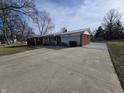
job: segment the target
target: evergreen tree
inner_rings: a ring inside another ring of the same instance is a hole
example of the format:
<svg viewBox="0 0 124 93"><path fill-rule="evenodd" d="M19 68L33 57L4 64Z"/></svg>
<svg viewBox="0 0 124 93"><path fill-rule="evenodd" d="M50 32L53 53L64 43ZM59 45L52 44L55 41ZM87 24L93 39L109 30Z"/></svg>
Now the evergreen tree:
<svg viewBox="0 0 124 93"><path fill-rule="evenodd" d="M100 40L104 40L105 38L105 33L102 27L103 26L99 26L97 30L96 29L95 39Z"/></svg>

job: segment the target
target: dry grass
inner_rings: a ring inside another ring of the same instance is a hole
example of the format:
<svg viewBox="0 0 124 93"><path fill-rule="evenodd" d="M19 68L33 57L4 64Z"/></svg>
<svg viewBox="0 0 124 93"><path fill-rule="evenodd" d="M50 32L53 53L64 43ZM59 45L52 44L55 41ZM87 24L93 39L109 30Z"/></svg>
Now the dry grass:
<svg viewBox="0 0 124 93"><path fill-rule="evenodd" d="M107 43L108 47L111 57L112 60L115 68L118 76L120 80L121 84L124 90L124 41L119 41L117 42L109 42Z"/></svg>
<svg viewBox="0 0 124 93"><path fill-rule="evenodd" d="M5 46L0 46L0 56L13 54L26 51L35 49L37 48L31 47L29 47L25 45L19 45L7 46L3 45Z"/></svg>

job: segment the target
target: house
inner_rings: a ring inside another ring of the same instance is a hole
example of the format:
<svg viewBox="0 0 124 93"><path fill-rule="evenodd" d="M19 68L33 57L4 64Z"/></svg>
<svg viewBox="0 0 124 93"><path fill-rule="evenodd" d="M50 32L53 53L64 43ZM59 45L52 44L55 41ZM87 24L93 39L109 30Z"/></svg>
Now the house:
<svg viewBox="0 0 124 93"><path fill-rule="evenodd" d="M82 46L87 44L90 43L91 36L91 32L89 28L85 28L87 29L82 29L78 30L70 31L60 33L56 33L47 35L39 36L41 37L36 36L34 37L28 38L27 42L28 42L28 45L33 45L31 44L35 45L39 44L44 45L52 45L56 46L54 45L61 46L68 46L73 47L78 46ZM29 41L33 42L34 43L30 43ZM38 43L39 42L41 43Z"/></svg>

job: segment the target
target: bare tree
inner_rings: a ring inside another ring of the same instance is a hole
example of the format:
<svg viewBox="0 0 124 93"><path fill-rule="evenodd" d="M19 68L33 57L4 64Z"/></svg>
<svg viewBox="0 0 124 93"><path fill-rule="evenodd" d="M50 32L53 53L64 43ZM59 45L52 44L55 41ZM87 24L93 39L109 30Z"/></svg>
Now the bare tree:
<svg viewBox="0 0 124 93"><path fill-rule="evenodd" d="M111 9L106 15L104 18L104 23L103 24L106 32L106 36L107 40L111 40L112 38L112 34L114 30L114 29L116 26L117 22L120 22L121 18L121 16L119 12L115 9Z"/></svg>
<svg viewBox="0 0 124 93"><path fill-rule="evenodd" d="M8 21L7 19L7 24L8 32L7 33L9 37L9 40L10 38L13 42L10 43L15 43L14 40L15 42L15 37L18 36L18 40L22 42L26 40L25 38L27 37L25 37L28 32L26 31L30 30L27 28L30 28L25 20L21 20L23 19L18 15L13 15L11 16L10 14Z"/></svg>
<svg viewBox="0 0 124 93"><path fill-rule="evenodd" d="M3 28L3 32L5 36L5 38L8 44L9 44L8 37L8 35L7 35L9 31L9 26L8 28L9 25L7 24L10 24L8 20L9 20L10 16L11 14L11 16L16 14L17 15L25 15L30 16L31 15L33 10L35 9L34 0L0 0L0 19L2 23Z"/></svg>
<svg viewBox="0 0 124 93"><path fill-rule="evenodd" d="M12 39L16 34L18 36L17 39L22 42L26 40L27 37L25 36L29 36L27 34L33 33L32 32L32 31L31 27L29 27L27 22L25 20L21 20L23 19L19 17L21 16L16 15L9 18L10 19L9 21L10 25L9 23L9 29ZM31 33L29 33L29 32L30 32Z"/></svg>
<svg viewBox="0 0 124 93"><path fill-rule="evenodd" d="M54 27L54 25L51 20L50 14L48 12L44 11L37 11L36 9L35 13L36 14L32 16L34 17L32 17L34 21L37 25L40 33L41 35L45 35L51 32Z"/></svg>

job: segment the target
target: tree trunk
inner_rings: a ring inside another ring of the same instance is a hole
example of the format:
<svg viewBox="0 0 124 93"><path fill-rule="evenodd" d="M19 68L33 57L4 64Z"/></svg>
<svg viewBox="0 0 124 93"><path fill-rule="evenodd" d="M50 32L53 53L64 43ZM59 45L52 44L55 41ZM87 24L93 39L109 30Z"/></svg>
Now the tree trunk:
<svg viewBox="0 0 124 93"><path fill-rule="evenodd" d="M7 20L5 10L3 10L3 31L5 38L7 44L9 45L10 43L8 39L7 32L7 22L6 18Z"/></svg>

